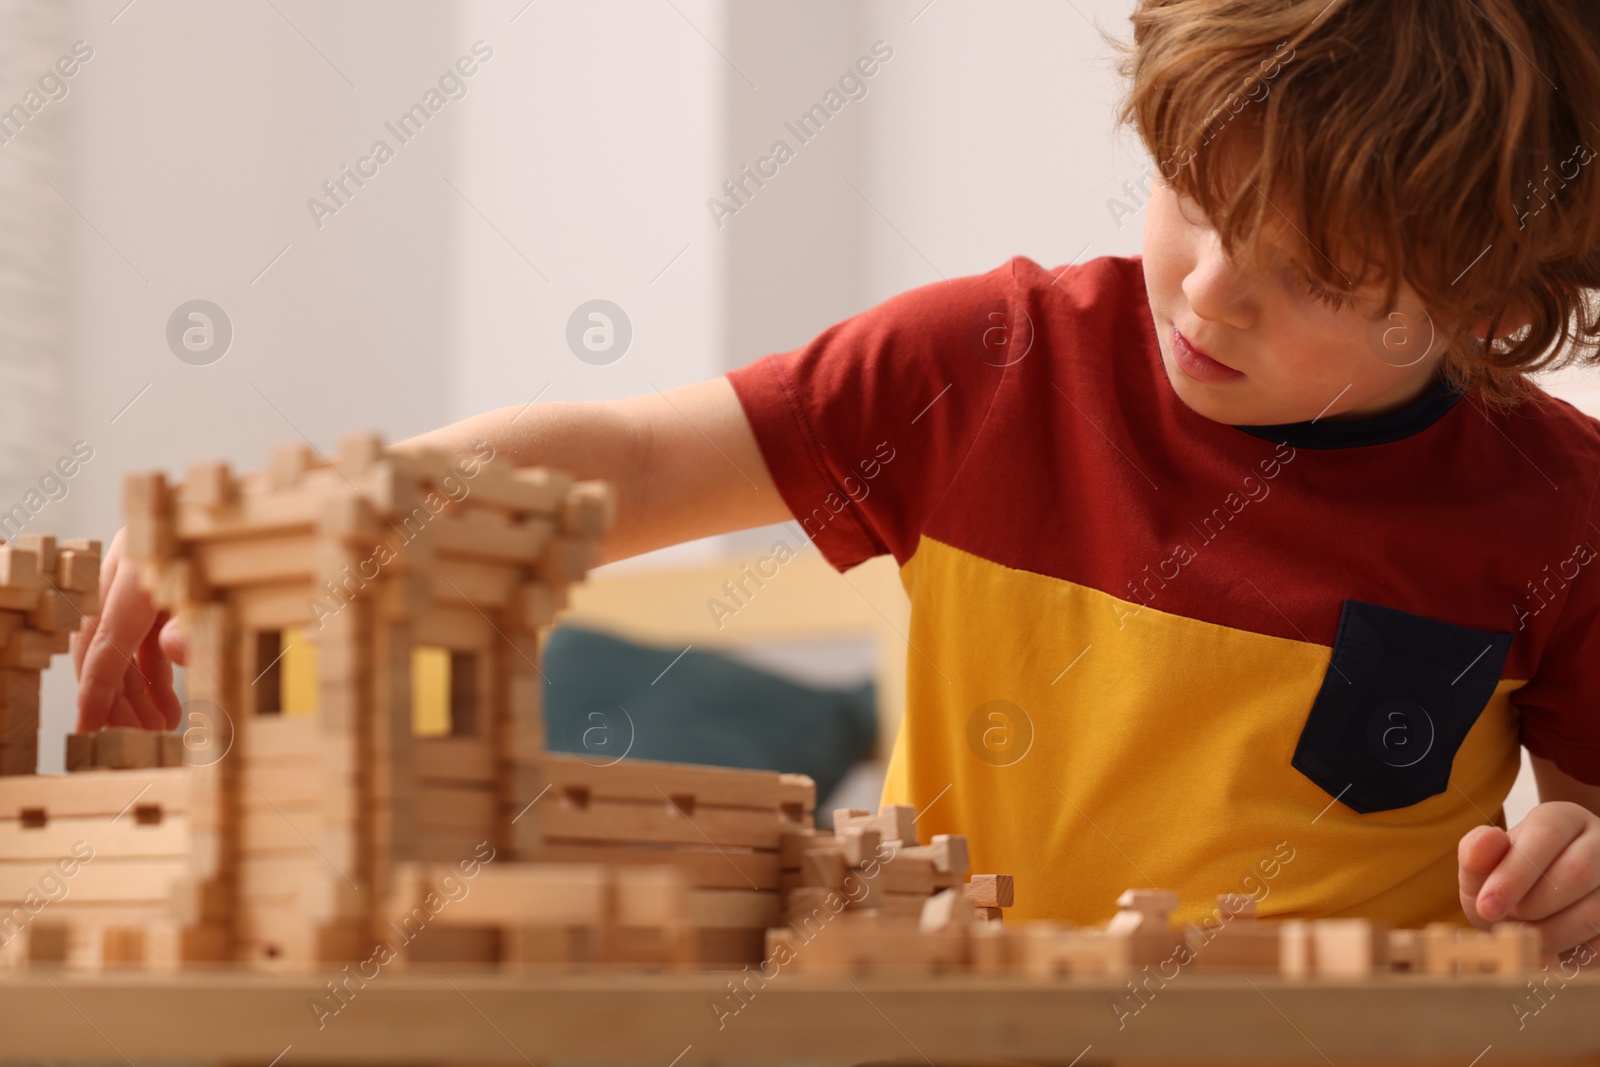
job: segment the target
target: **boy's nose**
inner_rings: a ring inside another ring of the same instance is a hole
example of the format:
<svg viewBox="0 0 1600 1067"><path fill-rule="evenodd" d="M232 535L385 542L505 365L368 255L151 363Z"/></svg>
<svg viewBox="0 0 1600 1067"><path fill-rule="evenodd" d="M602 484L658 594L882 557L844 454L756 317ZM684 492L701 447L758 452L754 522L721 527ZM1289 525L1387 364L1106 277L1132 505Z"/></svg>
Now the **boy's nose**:
<svg viewBox="0 0 1600 1067"><path fill-rule="evenodd" d="M1250 325L1254 314L1253 293L1257 281L1241 271L1222 254L1220 248L1214 245L1202 253L1184 279L1182 287L1191 309L1203 319L1242 329Z"/></svg>

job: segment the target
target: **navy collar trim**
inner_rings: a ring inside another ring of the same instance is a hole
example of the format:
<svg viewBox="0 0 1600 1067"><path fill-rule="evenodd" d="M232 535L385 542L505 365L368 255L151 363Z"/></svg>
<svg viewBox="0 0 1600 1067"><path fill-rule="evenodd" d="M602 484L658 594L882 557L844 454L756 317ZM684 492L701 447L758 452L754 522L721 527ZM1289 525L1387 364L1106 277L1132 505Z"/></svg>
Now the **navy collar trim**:
<svg viewBox="0 0 1600 1067"><path fill-rule="evenodd" d="M1392 443L1425 430L1447 414L1465 394L1442 378L1429 392L1407 407L1368 419L1299 422L1273 425L1239 425L1234 428L1264 439L1287 444L1296 448L1319 449L1335 449Z"/></svg>

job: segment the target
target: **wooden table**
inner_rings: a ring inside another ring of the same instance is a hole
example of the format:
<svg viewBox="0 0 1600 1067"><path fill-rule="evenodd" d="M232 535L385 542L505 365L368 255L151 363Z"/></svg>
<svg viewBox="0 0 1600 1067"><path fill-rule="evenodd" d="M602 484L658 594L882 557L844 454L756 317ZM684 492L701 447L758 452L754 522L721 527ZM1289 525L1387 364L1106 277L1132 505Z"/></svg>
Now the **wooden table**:
<svg viewBox="0 0 1600 1067"><path fill-rule="evenodd" d="M901 1062L938 1065L1006 1060L1085 1067L1110 1064L1417 1064L1494 1067L1510 1064L1600 1064L1600 979L1588 973L1561 987L1552 981L1541 1011L1518 1018L1513 1000L1531 1012L1539 1003L1522 983L1479 976L1447 980L1394 975L1363 983L1184 975L1155 992L1136 1014L1118 1014L1139 1005L1127 989L1106 982L960 978L835 980L781 973L761 989L752 977L743 1007L727 993L728 973L548 975L420 972L384 972L352 993L337 1014L319 1015L311 1006L334 975L22 973L0 977L0 1061L153 1062L178 1060L285 1067L322 1063L465 1064L623 1063L683 1067L701 1064Z"/></svg>

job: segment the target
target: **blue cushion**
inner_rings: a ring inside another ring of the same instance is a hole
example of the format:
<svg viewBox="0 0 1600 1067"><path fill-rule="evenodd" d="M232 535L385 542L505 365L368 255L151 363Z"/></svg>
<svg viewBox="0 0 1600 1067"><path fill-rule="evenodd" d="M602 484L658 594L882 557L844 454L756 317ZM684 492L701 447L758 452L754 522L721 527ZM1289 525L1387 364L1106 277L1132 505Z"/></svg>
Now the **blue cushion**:
<svg viewBox="0 0 1600 1067"><path fill-rule="evenodd" d="M873 683L847 689L813 688L710 652L650 647L574 626L560 626L546 638L542 668L549 681L544 690L548 749L575 753L596 764L629 758L802 773L815 779L819 804L826 799L853 765L870 754L876 731Z"/></svg>

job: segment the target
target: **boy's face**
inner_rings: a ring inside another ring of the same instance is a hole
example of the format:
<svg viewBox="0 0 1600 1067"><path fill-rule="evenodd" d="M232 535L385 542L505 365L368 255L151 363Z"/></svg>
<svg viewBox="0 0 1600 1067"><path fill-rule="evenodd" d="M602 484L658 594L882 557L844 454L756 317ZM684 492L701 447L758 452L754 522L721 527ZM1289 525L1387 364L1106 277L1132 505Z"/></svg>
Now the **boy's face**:
<svg viewBox="0 0 1600 1067"><path fill-rule="evenodd" d="M1219 239L1194 202L1181 199L1166 183L1157 180L1147 207L1142 253L1149 300L1166 373L1178 396L1192 409L1210 419L1236 426L1367 417L1403 406L1428 390L1445 346L1419 308L1415 292L1402 285L1398 311L1380 318L1382 291L1357 290L1354 302L1336 310L1310 293L1297 270L1278 251L1270 232L1264 236L1263 266L1238 268L1223 255Z"/></svg>

